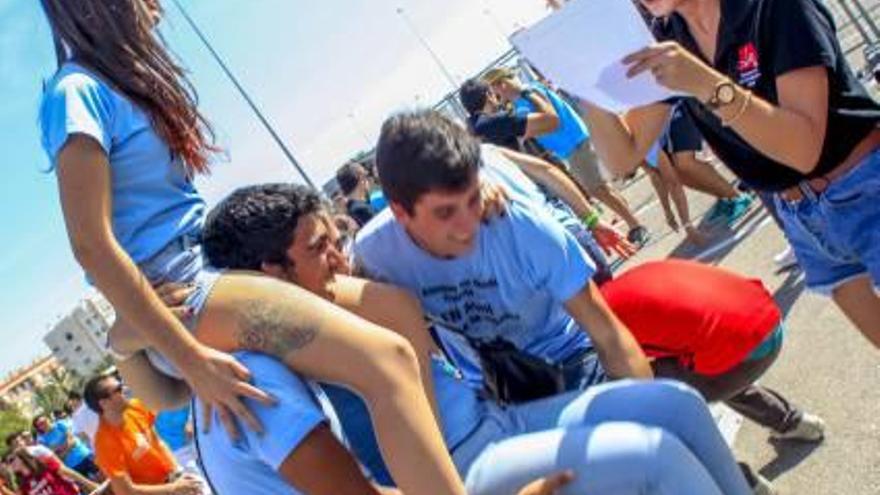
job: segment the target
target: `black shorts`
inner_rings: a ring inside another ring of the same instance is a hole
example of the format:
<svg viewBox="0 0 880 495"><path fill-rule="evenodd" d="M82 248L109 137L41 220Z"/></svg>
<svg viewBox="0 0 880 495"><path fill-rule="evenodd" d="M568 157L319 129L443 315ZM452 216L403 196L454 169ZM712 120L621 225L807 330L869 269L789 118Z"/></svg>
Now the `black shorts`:
<svg viewBox="0 0 880 495"><path fill-rule="evenodd" d="M682 109L680 105L676 105L672 112L669 124L665 133L662 146L665 151L671 155L681 152L699 152L702 148L703 138L690 116Z"/></svg>

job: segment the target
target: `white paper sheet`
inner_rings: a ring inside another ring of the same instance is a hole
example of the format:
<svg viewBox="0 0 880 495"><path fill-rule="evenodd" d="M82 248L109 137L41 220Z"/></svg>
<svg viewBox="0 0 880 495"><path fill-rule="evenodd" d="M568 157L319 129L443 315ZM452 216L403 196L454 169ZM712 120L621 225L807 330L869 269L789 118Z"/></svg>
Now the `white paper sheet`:
<svg viewBox="0 0 880 495"><path fill-rule="evenodd" d="M511 42L526 59L554 84L580 98L611 111L620 112L671 97L673 93L657 84L648 71L632 79L626 77L626 66L620 61L626 56L655 42L653 36L630 0L571 0L561 9L512 37Z"/></svg>

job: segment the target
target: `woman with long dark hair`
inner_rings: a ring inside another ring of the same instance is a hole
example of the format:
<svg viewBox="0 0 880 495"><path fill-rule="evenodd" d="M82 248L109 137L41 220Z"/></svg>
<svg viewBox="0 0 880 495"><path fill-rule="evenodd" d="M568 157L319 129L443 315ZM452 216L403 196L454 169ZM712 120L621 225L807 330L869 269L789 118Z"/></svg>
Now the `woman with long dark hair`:
<svg viewBox="0 0 880 495"><path fill-rule="evenodd" d="M16 484L21 495L78 495L80 491L74 482L62 476L57 465L50 465L31 455L24 449L19 448L13 451L8 457L10 467L16 478Z"/></svg>
<svg viewBox="0 0 880 495"><path fill-rule="evenodd" d="M204 267L199 240L206 205L192 183L196 174L206 174L215 148L210 127L197 108L195 92L154 29L162 13L156 0L41 0L57 44L58 71L46 87L40 113L43 143L58 179L62 208L74 255L96 287L109 299L130 335L120 334L121 341L143 343L153 364L171 374L179 373L201 400L210 405L228 430L235 431L236 418L257 430L259 426L241 398L246 397L270 403L272 399L247 383L249 372L227 353L245 349L273 355L302 375L349 386L365 397L395 481L407 492L465 493L444 446L419 379L418 364L411 347L401 338L297 288L250 272L219 273ZM171 281L191 284L198 288L189 303L195 309L183 325L162 305L152 286Z"/></svg>
<svg viewBox="0 0 880 495"><path fill-rule="evenodd" d="M626 57L630 76L649 71L658 83L685 97L637 108L620 117L587 104L589 121L599 155L619 172L631 171L641 160L664 127L673 104L680 102L716 155L750 187L772 195L787 236L804 270L807 287L832 296L837 305L875 347L880 346L880 210L875 203L880 191L880 108L855 77L837 40L833 18L827 7L819 0L639 0L656 19L655 33L661 42Z"/></svg>

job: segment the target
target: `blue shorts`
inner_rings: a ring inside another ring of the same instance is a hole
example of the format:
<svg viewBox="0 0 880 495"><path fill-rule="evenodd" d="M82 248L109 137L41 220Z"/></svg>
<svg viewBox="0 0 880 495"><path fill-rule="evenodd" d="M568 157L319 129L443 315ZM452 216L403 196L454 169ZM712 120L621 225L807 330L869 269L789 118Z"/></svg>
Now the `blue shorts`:
<svg viewBox="0 0 880 495"><path fill-rule="evenodd" d="M201 246L193 238L183 237L171 243L147 261L140 263L139 267L151 284L155 287L169 282L188 284L194 284L195 290L184 303L194 310L192 315L183 322L190 331L194 330L198 322L199 317L215 284L221 273L216 270L206 266L201 250ZM167 375L177 378L181 378L180 374L168 359L150 347L146 352L148 358L155 367Z"/></svg>
<svg viewBox="0 0 880 495"><path fill-rule="evenodd" d="M702 135L689 115L681 105L676 105L673 111L662 139L663 143L663 149L671 155L681 152L699 152L702 148Z"/></svg>
<svg viewBox="0 0 880 495"><path fill-rule="evenodd" d="M862 276L870 276L875 288L880 288L880 209L877 202L880 197L880 147L865 157L859 165L830 184L823 193L817 194L805 184L801 186L805 197L798 201L786 201L776 194L774 200L789 241L805 274L806 284L812 290L827 295L844 283Z"/></svg>

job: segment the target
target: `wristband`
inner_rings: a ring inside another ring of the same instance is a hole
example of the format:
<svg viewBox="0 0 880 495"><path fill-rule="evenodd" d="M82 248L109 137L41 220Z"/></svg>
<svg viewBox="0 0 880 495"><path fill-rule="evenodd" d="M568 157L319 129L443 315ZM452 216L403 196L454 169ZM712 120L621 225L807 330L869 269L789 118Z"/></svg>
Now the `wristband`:
<svg viewBox="0 0 880 495"><path fill-rule="evenodd" d="M587 228L591 230L599 223L600 217L599 213L595 210L591 210L590 212L586 214L582 217L582 221Z"/></svg>

